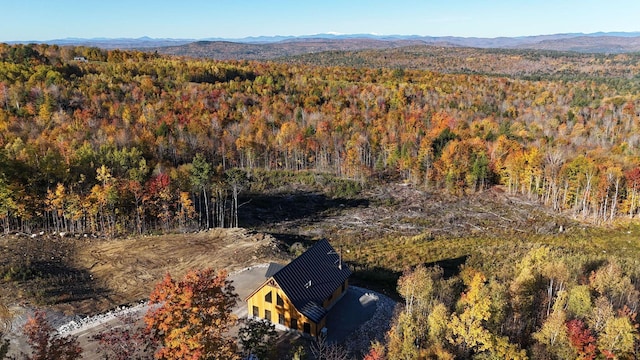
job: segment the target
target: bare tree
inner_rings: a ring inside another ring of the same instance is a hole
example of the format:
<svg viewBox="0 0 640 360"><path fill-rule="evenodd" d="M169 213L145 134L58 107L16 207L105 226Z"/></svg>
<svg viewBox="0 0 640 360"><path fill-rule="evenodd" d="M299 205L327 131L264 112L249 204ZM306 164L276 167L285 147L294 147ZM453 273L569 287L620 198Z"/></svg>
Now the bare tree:
<svg viewBox="0 0 640 360"><path fill-rule="evenodd" d="M346 360L350 359L348 351L342 347L335 343L330 343L324 335L319 335L311 346L311 352L313 356L316 360Z"/></svg>

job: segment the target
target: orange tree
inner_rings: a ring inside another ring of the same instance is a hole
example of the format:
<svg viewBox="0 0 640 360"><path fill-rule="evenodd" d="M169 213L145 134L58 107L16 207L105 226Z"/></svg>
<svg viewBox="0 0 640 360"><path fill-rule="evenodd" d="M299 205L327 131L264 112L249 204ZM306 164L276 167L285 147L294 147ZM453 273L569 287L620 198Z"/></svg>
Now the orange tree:
<svg viewBox="0 0 640 360"><path fill-rule="evenodd" d="M151 335L161 346L155 355L159 359L238 359L237 346L233 338L227 334L227 330L238 322L232 311L238 297L224 270L217 272L211 268L202 270L193 270L187 273L182 280L176 281L168 274L155 288L150 297L150 309L145 317L147 328L151 331Z"/></svg>

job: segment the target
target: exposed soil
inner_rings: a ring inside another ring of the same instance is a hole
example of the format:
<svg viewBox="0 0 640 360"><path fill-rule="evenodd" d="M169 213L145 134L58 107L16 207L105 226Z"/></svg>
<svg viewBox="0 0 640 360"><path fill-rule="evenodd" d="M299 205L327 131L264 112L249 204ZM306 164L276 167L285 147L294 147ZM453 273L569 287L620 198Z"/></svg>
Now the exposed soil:
<svg viewBox="0 0 640 360"><path fill-rule="evenodd" d="M407 184L389 184L362 191L356 198L341 198L329 197L317 189L297 185L258 196L246 195L240 211L240 223L256 230L236 229L216 229L196 233L114 239L64 235L22 234L0 237L0 299L6 303L36 306L51 306L53 310L72 315L92 315L123 304L131 303L147 298L153 287L167 272L178 278L191 268L225 268L232 271L256 264L277 260L284 262L293 255L283 250L298 242L304 243L313 239L326 238L341 243L375 239L386 236L424 234L449 237L464 236L471 234L493 236L522 233L554 233L570 230L578 224L525 199L507 195L499 186L466 197L454 197L441 192L429 192Z"/></svg>
<svg viewBox="0 0 640 360"><path fill-rule="evenodd" d="M284 256L278 249L273 237L243 229L214 229L206 232L143 237L127 239L104 239L87 237L33 236L9 236L0 238L0 266L3 276L0 280L3 290L0 295L5 303L38 306L49 305L53 310L68 314L89 315L105 311L118 305L130 303L147 298L156 283L168 272L179 278L190 269L210 267L232 271L256 264L280 259Z"/></svg>

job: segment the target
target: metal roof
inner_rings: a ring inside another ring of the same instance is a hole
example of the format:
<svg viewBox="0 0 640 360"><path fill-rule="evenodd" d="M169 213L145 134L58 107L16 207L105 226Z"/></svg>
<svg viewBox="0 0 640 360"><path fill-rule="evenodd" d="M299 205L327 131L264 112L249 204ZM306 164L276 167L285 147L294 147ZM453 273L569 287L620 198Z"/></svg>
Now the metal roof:
<svg viewBox="0 0 640 360"><path fill-rule="evenodd" d="M277 272L283 268L284 268L285 265L280 264L276 263L269 263L268 269L267 270L265 274L265 278L269 278L271 277Z"/></svg>
<svg viewBox="0 0 640 360"><path fill-rule="evenodd" d="M273 277L298 311L317 323L326 315L327 311L322 305L324 300L328 298L351 275L351 271L347 265L341 262L340 256L325 238L319 241L293 261L275 273Z"/></svg>

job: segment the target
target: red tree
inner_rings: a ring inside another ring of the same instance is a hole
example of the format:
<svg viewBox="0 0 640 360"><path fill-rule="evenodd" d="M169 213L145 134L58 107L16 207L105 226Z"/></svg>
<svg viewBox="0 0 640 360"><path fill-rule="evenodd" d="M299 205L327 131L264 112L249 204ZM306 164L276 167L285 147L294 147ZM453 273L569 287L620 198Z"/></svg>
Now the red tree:
<svg viewBox="0 0 640 360"><path fill-rule="evenodd" d="M597 352L596 346L595 344L596 340L591 331L580 319L574 319L566 323L568 335L571 344L576 350L580 359L595 359Z"/></svg>
<svg viewBox="0 0 640 360"><path fill-rule="evenodd" d="M32 360L49 360L53 359L62 360L72 360L81 358L82 350L76 338L71 336L65 337L61 337L49 323L46 318L45 313L41 311L37 311L34 315L34 317L30 317L24 327L23 332L27 337L27 341L32 349L31 356L24 354L25 359Z"/></svg>
<svg viewBox="0 0 640 360"><path fill-rule="evenodd" d="M106 331L92 336L92 341L98 342L98 352L104 353L106 358L117 360L140 360L149 358L153 348L158 344L151 338L150 333L146 327L141 327L135 323L140 319L136 316L130 315L124 315L117 318L121 324L112 327Z"/></svg>

